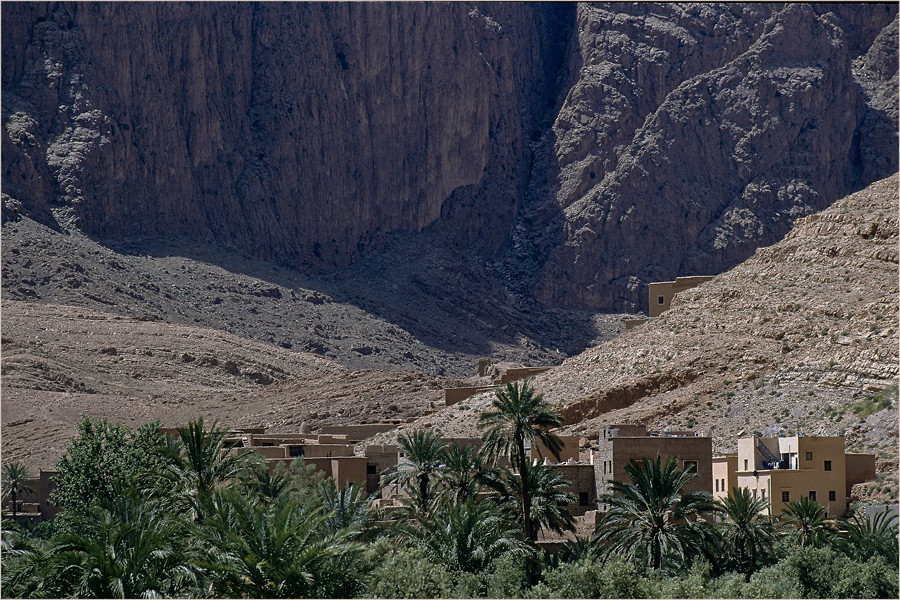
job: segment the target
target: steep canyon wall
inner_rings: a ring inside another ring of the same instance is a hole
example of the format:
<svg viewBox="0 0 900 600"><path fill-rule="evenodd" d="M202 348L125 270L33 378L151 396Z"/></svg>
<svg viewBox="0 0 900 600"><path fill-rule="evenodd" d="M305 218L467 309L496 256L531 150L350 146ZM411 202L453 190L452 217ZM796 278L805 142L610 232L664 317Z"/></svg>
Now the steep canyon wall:
<svg viewBox="0 0 900 600"><path fill-rule="evenodd" d="M527 140L547 107L564 52L572 7L529 4L398 3L121 3L19 4L3 6L3 190L40 220L78 228L100 239L185 234L228 245L304 269L344 265L385 231L418 231L450 213L461 223L461 240L482 240L487 253L503 249L504 236L480 237L482 229L508 230L528 174Z"/></svg>
<svg viewBox="0 0 900 600"><path fill-rule="evenodd" d="M546 305L631 310L645 306L645 283L687 274L712 274L729 268L784 235L796 219L897 170L897 5L417 3L4 3L2 7L2 161L4 221L21 212L62 230L76 228L100 240L179 235L211 241L304 270L334 270L377 248L385 232L436 229L452 241L503 261L512 279Z"/></svg>

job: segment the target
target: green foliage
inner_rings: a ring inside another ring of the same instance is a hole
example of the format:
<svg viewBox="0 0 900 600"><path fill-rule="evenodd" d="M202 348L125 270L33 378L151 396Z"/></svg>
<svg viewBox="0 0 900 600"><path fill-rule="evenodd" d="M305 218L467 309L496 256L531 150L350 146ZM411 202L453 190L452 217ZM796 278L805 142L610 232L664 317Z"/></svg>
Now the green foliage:
<svg viewBox="0 0 900 600"><path fill-rule="evenodd" d="M9 495L11 499L12 509L12 516L15 520L18 510L18 501L23 493L34 493L34 489L27 485L26 481L30 478L30 474L25 466L17 462L12 462L3 466L2 471L2 481L0 494L4 497Z"/></svg>
<svg viewBox="0 0 900 600"><path fill-rule="evenodd" d="M725 565L744 574L747 578L761 566L772 562L775 538L773 525L770 518L762 512L768 506L765 500L753 498L748 488L734 488L731 495L721 500L718 505L725 519L719 528Z"/></svg>
<svg viewBox="0 0 900 600"><path fill-rule="evenodd" d="M542 529L548 529L558 533L574 530L574 518L565 506L577 500L576 496L569 491L569 482L552 465L531 465L526 463L523 477L514 475L507 469L498 470L486 480L500 495L500 503L512 517L522 514L523 481L527 487L531 498L530 515L530 526L532 531L538 532Z"/></svg>
<svg viewBox="0 0 900 600"><path fill-rule="evenodd" d="M451 443L442 456L441 480L444 490L441 497L454 503L463 502L473 498L483 489L485 481L491 472L484 464L481 456L470 447Z"/></svg>
<svg viewBox="0 0 900 600"><path fill-rule="evenodd" d="M642 598L648 595L647 580L641 577L633 563L618 555L612 555L605 565L599 560L590 558L571 563L565 563L544 573L544 582L532 588L528 595L537 598Z"/></svg>
<svg viewBox="0 0 900 600"><path fill-rule="evenodd" d="M728 574L717 578L712 576L712 569L710 564L704 561L700 561L691 566L686 574L666 574L656 571L647 579L648 597L660 598L740 598L745 586L744 577L739 574Z"/></svg>
<svg viewBox="0 0 900 600"><path fill-rule="evenodd" d="M205 514L212 510L212 499L216 488L230 481L262 461L258 453L246 450L233 450L225 445L226 432L213 424L209 431L205 431L203 419L192 421L186 427L178 428L179 438L167 448L168 463L165 477L176 492L193 511L198 521L202 520Z"/></svg>
<svg viewBox="0 0 900 600"><path fill-rule="evenodd" d="M384 542L372 548L372 553L386 555L385 559L371 571L367 593L368 597L379 598L441 598L452 597L451 591L453 578L445 568L428 560L422 548L406 548L385 552Z"/></svg>
<svg viewBox="0 0 900 600"><path fill-rule="evenodd" d="M480 429L485 430L482 451L490 460L503 455L508 457L520 479L520 491L521 521L527 540L536 541L538 530L534 527L531 513L532 491L529 485L527 469L530 460L525 451L526 442L533 443L538 440L557 458L562 447L561 439L550 430L562 426L562 418L527 381L520 386L518 382L508 383L496 392L492 405L493 409L481 413L478 424Z"/></svg>
<svg viewBox="0 0 900 600"><path fill-rule="evenodd" d="M519 598L524 597L527 584L526 577L525 562L523 557L512 554L507 554L493 561L487 575L487 582L486 598Z"/></svg>
<svg viewBox="0 0 900 600"><path fill-rule="evenodd" d="M262 502L273 503L277 501L284 495L288 494L297 495L302 494L307 498L312 494L311 490L300 482L299 473L293 468L288 466L283 462L278 462L272 470L265 463L259 463L252 468L243 470L237 477L238 483L249 492L255 494Z"/></svg>
<svg viewBox="0 0 900 600"><path fill-rule="evenodd" d="M135 431L124 425L108 423L106 419L94 419L84 416L77 427L78 433L57 465L56 486L53 496L62 513L58 517L64 524L71 515L84 514L95 501L112 500L114 488L142 487L148 474L158 472L166 462L162 452L163 441L158 434L159 422L146 423Z"/></svg>
<svg viewBox="0 0 900 600"><path fill-rule="evenodd" d="M43 549L45 545L44 540L37 536L27 527L10 519L4 519L2 525L2 551L0 555L2 577L2 591L4 597L31 597L43 578L39 574L43 562Z"/></svg>
<svg viewBox="0 0 900 600"><path fill-rule="evenodd" d="M798 501L794 501L787 504L779 520L779 527L791 540L802 546L822 547L828 543L834 532L834 525L827 517L826 508L814 500L804 496Z"/></svg>
<svg viewBox="0 0 900 600"><path fill-rule="evenodd" d="M890 565L877 557L864 562L855 561L829 548L797 547L790 555L777 564L761 570L753 576L745 591L745 596L759 598L898 598L897 565Z"/></svg>
<svg viewBox="0 0 900 600"><path fill-rule="evenodd" d="M282 496L273 504L257 502L234 489L222 489L214 495L215 512L207 516L201 527L200 536L209 557L204 565L209 570L214 592L219 596L271 598L294 597L352 597L362 589L361 576L357 569L363 547L350 541L350 531L329 532L324 524L326 518L320 507L301 507L293 499Z"/></svg>
<svg viewBox="0 0 900 600"><path fill-rule="evenodd" d="M41 559L40 580L35 590L38 595L65 597L125 598L185 595L196 587L198 571L190 566L189 552L186 546L189 524L161 502L147 497L136 490L116 487L112 497L101 499L87 511L72 516L75 526L51 539Z"/></svg>
<svg viewBox="0 0 900 600"><path fill-rule="evenodd" d="M646 458L640 461L632 460L624 467L632 482L611 481L612 493L605 494L600 501L609 505L609 509L597 528L598 541L649 569L659 569L663 567L678 568L691 562L693 558L701 556L715 541L714 532L707 522L698 518L699 513L716 509L710 494L705 492L684 492L685 484L696 476L686 469L678 469L676 457L669 457L663 466L659 454L654 459Z"/></svg>
<svg viewBox="0 0 900 600"><path fill-rule="evenodd" d="M433 499L432 486L439 473L447 446L440 434L428 429L421 429L402 434L398 438L398 447L402 457L401 463L389 472L386 479L388 484L398 484L410 493L415 507L424 515L430 510Z"/></svg>
<svg viewBox="0 0 900 600"><path fill-rule="evenodd" d="M367 495L363 486L347 483L338 488L334 479L329 478L322 481L319 485L320 499L326 515L324 525L327 530L334 533L343 530L349 530L355 536L367 530L373 525L375 518L375 513L371 506L373 498Z"/></svg>
<svg viewBox="0 0 900 600"><path fill-rule="evenodd" d="M898 386L894 385L873 394L866 394L863 399L850 405L848 409L862 420L873 414L882 410L889 409L896 404L898 397Z"/></svg>
<svg viewBox="0 0 900 600"><path fill-rule="evenodd" d="M491 499L477 501L471 500L454 505L447 505L415 523L408 530L407 536L418 543L431 561L442 565L449 571L483 572L495 560L505 555L526 556L531 552L522 539L520 530L501 513Z"/></svg>
<svg viewBox="0 0 900 600"><path fill-rule="evenodd" d="M900 547L898 547L898 528L897 519L892 517L891 513L886 509L869 519L863 511L859 511L849 518L839 520L839 533L835 540L835 546L846 555L856 560L864 561L876 556L882 557L890 564L897 564L900 559Z"/></svg>
<svg viewBox="0 0 900 600"><path fill-rule="evenodd" d="M184 429L179 440L159 438L157 423L136 430L84 418L61 464L59 496L65 520L37 526L4 521L2 536L2 584L5 597L436 597L711 597L897 597L897 525L881 514L870 521L860 514L840 522L836 537L822 507L806 498L789 505L779 524L785 536L774 537L772 525L745 489L719 505L724 518L716 534L697 514L714 509L708 494L685 494L683 488L692 476L671 460L632 461L626 468L631 483L613 482L615 493L602 498L611 507L594 538L571 541L554 557L543 556L543 582L532 586L539 571L535 549L518 524L526 495L530 502L530 529L565 529L572 520L561 505L572 500L555 468L527 463L516 474L508 469L487 469L470 449L446 447L437 435L407 436L412 458L407 483L413 496L421 492L422 473L426 474L426 510L409 510L410 521L398 524L395 537L375 539L377 516L361 486L338 486L301 460L270 470L242 452L227 448L221 430L205 431L201 420ZM3 488L28 474L4 469ZM485 481L497 492L483 499Z"/></svg>

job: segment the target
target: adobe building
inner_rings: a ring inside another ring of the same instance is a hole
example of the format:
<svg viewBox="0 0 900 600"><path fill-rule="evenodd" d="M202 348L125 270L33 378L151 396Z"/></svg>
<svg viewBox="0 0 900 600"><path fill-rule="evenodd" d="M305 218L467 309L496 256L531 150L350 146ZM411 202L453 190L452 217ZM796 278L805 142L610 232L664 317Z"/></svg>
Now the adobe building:
<svg viewBox="0 0 900 600"><path fill-rule="evenodd" d="M547 371L553 368L548 366L516 366L506 363L502 363L498 365L492 365L488 363L479 363L479 376L492 376L492 385L471 386L454 388L444 388L445 406L451 406L476 394L493 390L498 386L530 377Z"/></svg>
<svg viewBox="0 0 900 600"><path fill-rule="evenodd" d="M575 497L575 502L567 504L567 508L574 517L585 516L589 511L596 511L597 505L597 489L595 481L594 465L575 462L572 458L566 462L554 465L561 475L569 484L566 491L571 492Z"/></svg>
<svg viewBox="0 0 900 600"><path fill-rule="evenodd" d="M658 453L664 463L671 455L677 458L679 468L687 468L698 476L688 482L684 488L686 492L702 491L709 492L713 487L712 456L712 438L697 436L693 431L669 431L658 433L648 431L647 426L618 424L602 427L599 437L599 447L594 462L597 496L613 491L609 482L613 480L624 482L631 481L625 471L625 467L631 459L655 458Z"/></svg>
<svg viewBox="0 0 900 600"><path fill-rule="evenodd" d="M54 504L50 502L51 496L56 486L53 478L58 472L54 470L49 471L41 469L37 477L26 479L23 483L34 491L17 495L16 504L16 521L44 521L52 519L59 512L59 508ZM4 518L12 515L12 503L11 494L6 494L0 503Z"/></svg>
<svg viewBox="0 0 900 600"><path fill-rule="evenodd" d="M737 471L738 457L737 453L727 453L727 454L713 457L712 461L713 477L713 486L712 493L715 500L719 500L723 499L731 494L733 489L738 486L737 479Z"/></svg>
<svg viewBox="0 0 900 600"><path fill-rule="evenodd" d="M331 426L323 426L318 430L319 434L336 435L345 436L349 443L354 444L362 441L379 433L393 430L398 426L394 423L372 423L370 424L362 424Z"/></svg>
<svg viewBox="0 0 900 600"><path fill-rule="evenodd" d="M566 463L570 461L579 462L579 436L558 436L562 442L562 446L558 457L555 457L545 445L538 438L535 443L530 445L530 454L532 461L544 461L546 458L550 464Z"/></svg>
<svg viewBox="0 0 900 600"><path fill-rule="evenodd" d="M875 456L870 454L845 454L844 436L796 436L769 438L754 437L739 439L736 473L738 486L750 489L754 496L768 501L768 514L775 516L781 514L789 502L796 501L803 497L808 497L825 506L830 516L841 516L847 512L851 486L875 478Z"/></svg>
<svg viewBox="0 0 900 600"><path fill-rule="evenodd" d="M649 298L648 315L652 318L657 317L664 312L669 309L674 298L677 293L697 286L712 279L712 276L690 276L686 277L677 277L675 281L654 282L649 284Z"/></svg>

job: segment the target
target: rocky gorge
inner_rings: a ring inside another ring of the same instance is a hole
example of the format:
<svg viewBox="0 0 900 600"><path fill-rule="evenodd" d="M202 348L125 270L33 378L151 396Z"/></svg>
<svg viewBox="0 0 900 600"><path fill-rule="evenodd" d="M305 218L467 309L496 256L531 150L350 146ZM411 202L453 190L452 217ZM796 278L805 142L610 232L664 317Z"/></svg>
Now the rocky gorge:
<svg viewBox="0 0 900 600"><path fill-rule="evenodd" d="M496 261L513 285L545 305L621 311L645 308L641 289L644 284L684 273L720 273L786 234L794 220L896 171L897 9L890 4L832 5L477 3L120 4L12 3L3 11L3 203L61 231L77 230L104 242L178 236L217 244L309 273L335 270L383 250L387 233L429 231L431 247L449 244L478 251L479 257Z"/></svg>
<svg viewBox="0 0 900 600"><path fill-rule="evenodd" d="M474 376L479 358L559 367L535 380L581 434L611 418L718 430L722 441L742 430L785 431L818 421L896 466L896 417L884 411L838 425L836 412L890 389L896 376L896 175L898 168L898 9L894 4L450 3L34 3L2 5L2 170L3 456L49 468L80 414L117 414L125 422L186 419L198 412L235 424L293 431L304 421L317 425L389 418L424 418L463 431L469 407L440 409L442 387L485 382ZM669 314L626 334L624 320L647 310L647 283L693 274L720 275L708 285L683 295Z"/></svg>

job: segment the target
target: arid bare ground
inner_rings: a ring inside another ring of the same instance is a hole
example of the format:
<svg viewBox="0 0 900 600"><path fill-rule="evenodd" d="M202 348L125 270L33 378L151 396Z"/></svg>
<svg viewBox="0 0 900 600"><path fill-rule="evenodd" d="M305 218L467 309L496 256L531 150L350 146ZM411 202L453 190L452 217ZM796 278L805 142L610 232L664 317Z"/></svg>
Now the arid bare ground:
<svg viewBox="0 0 900 600"><path fill-rule="evenodd" d="M200 417L229 426L263 426L275 431L296 431L304 420L315 426L351 422L375 422L384 417L407 418L421 415L434 402L442 401L441 389L456 380L403 371L352 370L318 356L251 341L213 329L146 321L64 305L3 301L3 460L20 460L33 469L50 468L61 455L80 415L102 416L135 426L156 418L169 427Z"/></svg>
<svg viewBox="0 0 900 600"><path fill-rule="evenodd" d="M840 201L824 212L803 219L787 238L700 287L681 294L669 312L611 340L602 342L534 379L534 385L567 415L566 432L579 433L589 445L601 423L635 421L657 428L687 427L713 436L716 451L735 451L735 437L759 433L846 434L849 451L876 453L883 474L878 481L859 488L856 496L897 497L897 405L860 417L853 409L866 405L870 397L896 385L898 369L897 336L897 179L890 177ZM431 426L449 435L477 435L476 416L491 400L485 393L452 407L444 407L441 389L485 380L424 374L410 370L351 369L331 358L242 337L213 328L130 317L81 306L7 299L3 301L3 460L21 460L33 469L53 467L82 413L136 425L155 418L170 426L201 416L231 426L265 426L277 431L295 431L304 420L314 427L321 425L423 417L408 427ZM389 441L397 434L379 435L369 443ZM621 327L621 316L603 322Z"/></svg>
<svg viewBox="0 0 900 600"><path fill-rule="evenodd" d="M701 286L680 294L671 310L610 341L592 348L533 380L534 386L559 407L568 421L564 431L581 434L589 444L603 423L639 422L658 430L668 427L689 428L712 436L716 452L736 452L736 438L758 432L766 434L846 435L848 451L875 453L882 473L879 480L857 490L856 495L897 498L898 412L896 393L898 370L898 187L896 175L841 200L825 211L802 219L785 240L760 250L744 263ZM477 414L490 402L490 394L481 394L421 421L453 435L475 435ZM874 395L893 388L893 406L863 416ZM392 434L381 434L374 442L388 440Z"/></svg>
<svg viewBox="0 0 900 600"><path fill-rule="evenodd" d="M450 251L427 251L423 236L391 236L384 253L361 260L345 270L318 277L305 276L233 250L172 239L149 239L110 248L78 233L63 235L25 217L3 224L3 299L48 302L97 310L148 320L207 327L283 348L311 352L355 369L401 369L437 375L471 376L480 357L534 364L558 364L564 357L624 330L623 316L576 309L543 309L533 302L513 295L480 263Z"/></svg>

